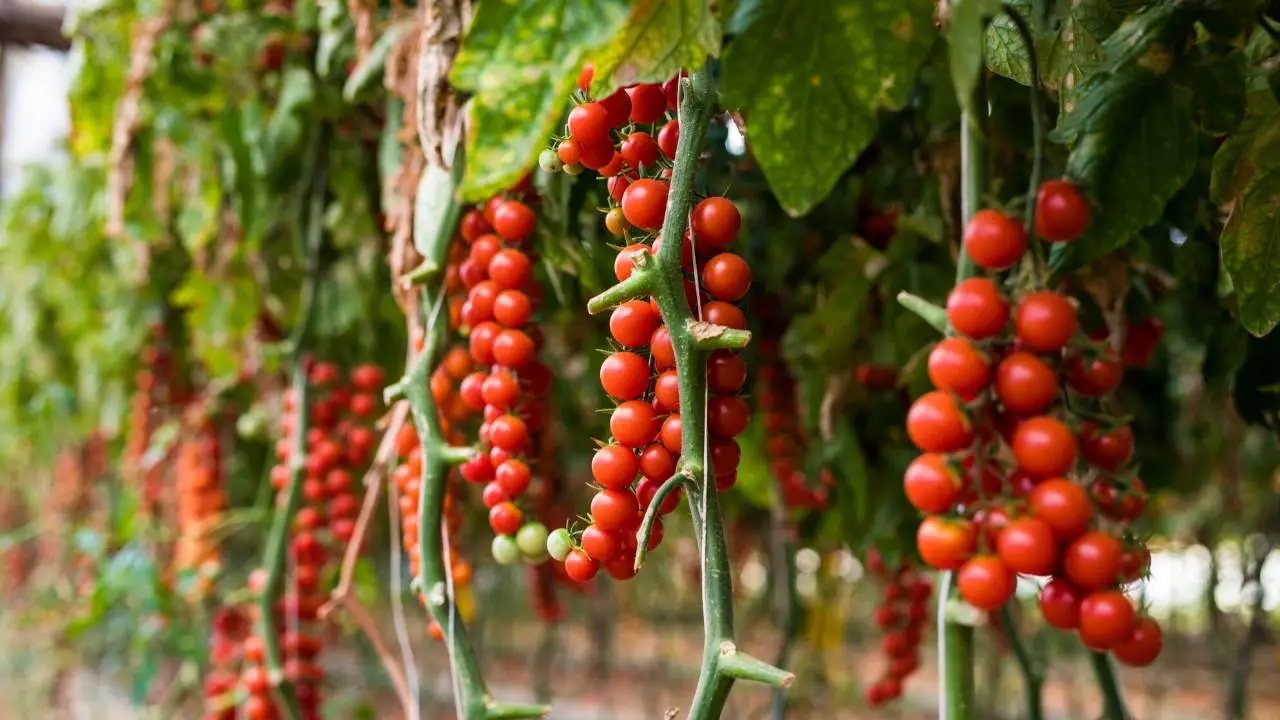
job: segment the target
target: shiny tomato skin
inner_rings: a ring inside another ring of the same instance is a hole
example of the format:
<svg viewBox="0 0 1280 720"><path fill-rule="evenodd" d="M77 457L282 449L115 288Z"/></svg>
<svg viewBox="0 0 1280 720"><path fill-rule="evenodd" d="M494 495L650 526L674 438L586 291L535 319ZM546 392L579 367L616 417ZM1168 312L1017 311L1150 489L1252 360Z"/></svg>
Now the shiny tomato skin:
<svg viewBox="0 0 1280 720"><path fill-rule="evenodd" d="M912 404L907 417L907 429L909 437L918 448L925 452L950 453L965 449L972 443L974 435L973 427L964 411L952 396L942 391L933 391L923 395Z"/></svg>
<svg viewBox="0 0 1280 720"><path fill-rule="evenodd" d="M1046 477L1066 475L1074 466L1078 450L1076 438L1066 424L1052 417L1038 416L1022 422L1016 429L1011 443L1014 455L1020 469L1037 476Z"/></svg>
<svg viewBox="0 0 1280 720"><path fill-rule="evenodd" d="M1088 201L1073 182L1063 179L1052 179L1042 183L1037 191L1035 225L1037 235L1051 242L1070 242L1084 233L1090 223L1090 209Z"/></svg>
<svg viewBox="0 0 1280 720"><path fill-rule="evenodd" d="M1125 595L1115 590L1102 590L1086 596L1080 604L1080 624L1078 630L1081 640L1089 647L1095 650L1106 650L1130 636L1136 624L1136 617L1133 605Z"/></svg>
<svg viewBox="0 0 1280 720"><path fill-rule="evenodd" d="M917 530L917 549L925 563L937 570L956 570L972 556L976 543L976 530L972 522L965 520L951 520L940 516L935 515L924 518Z"/></svg>
<svg viewBox="0 0 1280 720"><path fill-rule="evenodd" d="M1079 536L1086 530L1093 515L1093 508L1085 489L1073 481L1063 478L1052 478L1042 482L1033 489L1028 497L1028 505L1033 515L1046 522L1051 528L1059 541L1069 541Z"/></svg>
<svg viewBox="0 0 1280 720"><path fill-rule="evenodd" d="M997 540L997 553L1006 566L1016 573L1041 576L1048 575L1053 572L1058 563L1058 552L1056 539L1051 526L1039 518L1033 517L1024 517L1011 522L1001 531Z"/></svg>
<svg viewBox="0 0 1280 720"><path fill-rule="evenodd" d="M993 281L984 277L977 277L964 280L955 286L948 297L946 307L948 322L959 332L974 340L981 340L996 336L1004 330L1009 318L1009 307Z"/></svg>
<svg viewBox="0 0 1280 720"><path fill-rule="evenodd" d="M972 400L987 387L991 379L991 371L990 364L986 357L965 338L953 337L940 341L929 354L927 365L928 376L937 389L956 393L963 400Z"/></svg>
<svg viewBox="0 0 1280 720"><path fill-rule="evenodd" d="M1080 605L1085 596L1085 592L1071 584L1067 579L1055 577L1040 590L1039 605L1042 615L1048 624L1058 629L1073 630L1079 628L1080 618Z"/></svg>
<svg viewBox="0 0 1280 720"><path fill-rule="evenodd" d="M1163 648L1163 633L1158 623L1149 617L1142 617L1137 620L1133 629L1127 638L1116 643L1111 649L1112 654L1123 664L1133 667L1144 667L1150 665L1160 654Z"/></svg>
<svg viewBox="0 0 1280 720"><path fill-rule="evenodd" d="M1077 328L1077 312L1075 306L1067 297L1048 289L1023 295L1014 316L1016 335L1024 347L1042 353L1055 353L1060 351L1069 343Z"/></svg>
<svg viewBox="0 0 1280 720"><path fill-rule="evenodd" d="M1076 585L1085 589L1099 589L1113 585L1118 579L1122 566L1122 558L1123 548L1119 540L1113 536L1099 531L1092 531L1083 534L1075 539L1064 551L1064 566L1067 575Z"/></svg>
<svg viewBox="0 0 1280 720"><path fill-rule="evenodd" d="M955 574L959 593L968 603L980 609L989 611L997 609L1012 597L1016 588L1016 576L996 555L985 554L976 556L968 560Z"/></svg>
<svg viewBox="0 0 1280 720"><path fill-rule="evenodd" d="M926 453L915 459L906 470L904 477L904 488L909 502L920 511L928 513L942 513L950 510L959 499L962 491L960 476L948 464L947 457L934 453Z"/></svg>
<svg viewBox="0 0 1280 720"><path fill-rule="evenodd" d="M995 381L996 395L1007 410L1022 415L1032 415L1043 411L1058 398L1058 378L1056 372L1040 358L1030 353L1019 351L1010 354L1001 361L996 371Z"/></svg>
<svg viewBox="0 0 1280 720"><path fill-rule="evenodd" d="M1026 249L1028 241L1027 235L1021 223L1015 218L993 209L983 209L974 214L965 227L963 240L964 250L978 267L993 270L1005 270L1015 264L1022 256Z"/></svg>

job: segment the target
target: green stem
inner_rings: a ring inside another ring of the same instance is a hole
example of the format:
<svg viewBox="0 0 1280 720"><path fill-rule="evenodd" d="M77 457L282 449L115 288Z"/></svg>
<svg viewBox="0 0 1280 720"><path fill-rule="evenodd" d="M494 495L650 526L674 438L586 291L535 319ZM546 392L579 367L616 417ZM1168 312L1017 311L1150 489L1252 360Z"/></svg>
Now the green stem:
<svg viewBox="0 0 1280 720"><path fill-rule="evenodd" d="M1117 682L1113 666L1108 655L1101 652L1090 652L1090 660L1098 685L1103 697L1103 720L1129 720L1129 716L1124 703L1121 691Z"/></svg>
<svg viewBox="0 0 1280 720"><path fill-rule="evenodd" d="M1041 692L1043 681L1042 673L1038 664L1023 641L1019 629L1013 619L1010 604L1006 603L1001 609L1000 614L1001 622L1020 669L1024 681L1027 707L1027 720L1042 720L1043 712Z"/></svg>
<svg viewBox="0 0 1280 720"><path fill-rule="evenodd" d="M640 526L637 532L637 545L634 567L637 571L642 567L646 556L649 538L655 521L660 513L660 508L667 496L672 492L677 490L682 483L689 479L686 475L678 473L663 483L655 493L644 515Z"/></svg>
<svg viewBox="0 0 1280 720"><path fill-rule="evenodd" d="M748 679L779 686L789 685L794 676L740 652L734 643L732 577L722 516L705 445L707 389L705 371L706 354L690 328L691 315L685 296L680 242L666 242L650 269L638 263L637 272L652 276L636 283L648 285L669 331L676 358L682 413L682 451L679 471L690 478L687 484L692 522L701 547L704 654L697 687L688 712L690 720L719 719L735 679ZM716 94L713 73L709 63L681 82L679 116L681 129L661 236L668 238L683 238L693 202L693 183L715 105Z"/></svg>
<svg viewBox="0 0 1280 720"><path fill-rule="evenodd" d="M324 212L328 187L327 126L322 126L313 139L310 151L311 169L306 214L303 219L305 272L300 301L299 318L290 335L290 349L293 367L291 385L295 400L293 429L290 441L289 476L283 499L273 512L270 530L266 540L262 566L268 576L258 598L259 619L257 631L264 644L264 659L269 678L289 718L300 720L301 710L294 688L284 677L278 638L274 624L276 601L280 595L286 570L289 531L302 499L301 489L305 468L309 405L307 373L302 355L314 323L317 292L320 279L319 253L324 241Z"/></svg>
<svg viewBox="0 0 1280 720"><path fill-rule="evenodd" d="M1044 115L1042 95L1042 82L1038 67L1033 35L1031 28L1026 20L1014 6L1006 5L1003 10L1017 30L1027 55L1030 78L1029 86L1033 133L1033 157L1025 210L1025 228L1028 236L1033 236L1035 224L1036 199L1043 171L1043 159L1045 138Z"/></svg>
<svg viewBox="0 0 1280 720"><path fill-rule="evenodd" d="M958 720L973 718L974 697L973 646L974 628L969 625L949 620L945 623L945 658L946 712L945 720Z"/></svg>
<svg viewBox="0 0 1280 720"><path fill-rule="evenodd" d="M790 538L792 530L775 492L775 507L772 513L772 560L775 570L776 583L780 586L775 588L780 596L778 603L781 607L783 637L778 650L776 665L780 667L788 664L792 648L801 628L801 608L796 584L795 547ZM787 713L789 693L784 689L779 688L773 692L770 715L771 720L784 720Z"/></svg>

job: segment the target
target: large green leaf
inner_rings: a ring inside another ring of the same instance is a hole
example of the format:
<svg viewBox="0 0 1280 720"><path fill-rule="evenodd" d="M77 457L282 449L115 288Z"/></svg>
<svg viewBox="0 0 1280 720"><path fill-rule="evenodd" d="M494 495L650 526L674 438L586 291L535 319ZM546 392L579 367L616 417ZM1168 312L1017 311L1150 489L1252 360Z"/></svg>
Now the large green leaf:
<svg viewBox="0 0 1280 720"><path fill-rule="evenodd" d="M957 0L951 3L947 32L950 50L949 64L956 95L961 107L967 109L970 105L977 82L982 70L984 50L984 30L989 19L1001 13L1003 5L1002 0Z"/></svg>
<svg viewBox="0 0 1280 720"><path fill-rule="evenodd" d="M470 122L466 144L468 167L460 192L464 200L478 200L511 186L533 164L539 149L547 143L565 109L577 73L588 53L612 37L625 19L626 5L622 0L483 0L479 5L451 75L455 85L474 94L469 107Z"/></svg>
<svg viewBox="0 0 1280 720"><path fill-rule="evenodd" d="M1072 243L1055 245L1051 258L1051 268L1055 273L1067 271L1097 259L1123 246L1144 228L1160 220L1167 203L1190 178L1198 161L1197 131L1186 108L1176 103L1170 89L1162 87L1149 95L1131 124L1113 126L1100 143L1111 151L1106 172L1099 174L1091 185L1092 193L1098 202L1093 221L1085 235Z"/></svg>
<svg viewBox="0 0 1280 720"><path fill-rule="evenodd" d="M615 88L641 82L662 82L682 70L699 68L708 57L720 55L722 31L708 0L635 0L626 24L612 41L592 58L595 69L593 90L602 95Z"/></svg>
<svg viewBox="0 0 1280 720"><path fill-rule="evenodd" d="M1211 197L1216 203L1225 204L1238 198L1255 178L1256 173L1273 169L1280 163L1280 105L1269 91L1264 90L1248 95L1246 114L1239 126L1225 140L1214 154L1210 190Z"/></svg>
<svg viewBox="0 0 1280 720"><path fill-rule="evenodd" d="M1236 293L1238 319L1248 332L1260 337L1270 332L1280 321L1280 243L1280 172L1273 171L1251 183L1224 229L1220 243L1223 264L1230 276Z"/></svg>
<svg viewBox="0 0 1280 720"><path fill-rule="evenodd" d="M727 49L723 62L723 98L728 107L746 111L750 145L781 206L791 215L803 215L829 194L836 182L876 134L878 108L902 106L914 86L916 74L936 36L932 22L932 4L926 0L867 0L851 3L834 0L768 0L755 23Z"/></svg>

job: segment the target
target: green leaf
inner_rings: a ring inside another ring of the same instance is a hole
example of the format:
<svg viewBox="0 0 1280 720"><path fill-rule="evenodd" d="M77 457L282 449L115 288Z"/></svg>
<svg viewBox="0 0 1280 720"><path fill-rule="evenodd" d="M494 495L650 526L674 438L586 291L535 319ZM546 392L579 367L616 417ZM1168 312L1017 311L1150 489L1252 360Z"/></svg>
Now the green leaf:
<svg viewBox="0 0 1280 720"><path fill-rule="evenodd" d="M742 109L747 114L748 138L754 154L781 206L794 217L806 213L830 193L837 181L876 134L878 108L896 108L904 104L915 84L916 75L936 36L932 22L932 4L926 0L865 0L854 4L832 0L767 0L759 19L728 48L723 59L723 96L726 107Z"/></svg>
<svg viewBox="0 0 1280 720"><path fill-rule="evenodd" d="M464 164L458 157L452 172L429 162L422 170L415 200L413 241L416 249L426 263L440 269L444 263L448 247L459 218L461 206L455 199L455 192Z"/></svg>
<svg viewBox="0 0 1280 720"><path fill-rule="evenodd" d="M1226 204L1238 198L1253 180L1256 173L1271 170L1280 165L1280 106L1268 91L1253 92L1246 99L1246 115L1237 128L1225 140L1214 155L1209 195L1215 203Z"/></svg>
<svg viewBox="0 0 1280 720"><path fill-rule="evenodd" d="M451 75L455 85L474 94L469 106L470 121L466 143L468 170L460 191L463 201L477 201L512 186L534 162L538 151L545 146L563 114L577 73L588 53L613 36L624 20L626 4L620 0L485 0L480 3Z"/></svg>
<svg viewBox="0 0 1280 720"><path fill-rule="evenodd" d="M956 0L950 4L950 15L947 33L950 47L949 64L956 96L962 109L968 110L982 69L984 50L984 32L988 20L1001 13L1003 0Z"/></svg>
<svg viewBox="0 0 1280 720"><path fill-rule="evenodd" d="M1220 242L1223 265L1231 277L1237 299L1237 315L1244 328L1254 335L1260 337L1272 331L1280 320L1280 248L1280 172L1272 172L1251 184L1226 225Z"/></svg>
<svg viewBox="0 0 1280 720"><path fill-rule="evenodd" d="M1184 75L1191 92L1193 116L1196 122L1205 132L1215 135L1221 135L1231 132L1241 123L1246 111L1246 60L1240 52L1223 55L1209 55L1188 66Z"/></svg>
<svg viewBox="0 0 1280 720"><path fill-rule="evenodd" d="M1074 152L1106 152L1105 159L1096 165L1099 171L1089 186L1099 205L1095 210L1092 224L1082 237L1071 243L1054 244L1049 267L1057 275L1098 259L1123 246L1140 231L1160 219L1168 202L1190 178L1198 162L1197 131L1186 109L1175 103L1169 88L1162 87L1149 94L1147 100L1139 105L1140 111L1128 124L1111 126L1106 133L1090 134Z"/></svg>
<svg viewBox="0 0 1280 720"><path fill-rule="evenodd" d="M608 45L592 57L594 67L593 92L601 97L616 88L642 82L663 82L681 71L699 68L708 57L720 55L722 31L708 0L635 0L626 23Z"/></svg>

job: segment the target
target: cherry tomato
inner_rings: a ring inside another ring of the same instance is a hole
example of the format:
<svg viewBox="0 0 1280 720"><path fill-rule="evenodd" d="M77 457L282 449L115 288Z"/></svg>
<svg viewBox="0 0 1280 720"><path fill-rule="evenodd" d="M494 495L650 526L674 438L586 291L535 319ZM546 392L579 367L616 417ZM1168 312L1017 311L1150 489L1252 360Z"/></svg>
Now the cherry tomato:
<svg viewBox="0 0 1280 720"><path fill-rule="evenodd" d="M732 242L738 234L741 224L741 216L737 207L733 202L724 197L714 196L700 201L693 211L691 229L701 248L704 244L712 248L721 248Z"/></svg>
<svg viewBox="0 0 1280 720"><path fill-rule="evenodd" d="M977 555L962 565L956 575L958 591L968 603L982 610L995 610L1009 600L1016 588L1016 576L996 555Z"/></svg>
<svg viewBox="0 0 1280 720"><path fill-rule="evenodd" d="M494 446L498 447L510 453L518 453L523 450L528 440L528 432L524 421L519 417L512 415L504 415L493 421L490 425L490 440Z"/></svg>
<svg viewBox="0 0 1280 720"><path fill-rule="evenodd" d="M628 167L638 170L652 168L657 164L657 158L659 151L659 147L656 141L647 133L638 131L630 134L623 142L620 149L620 154L622 159Z"/></svg>
<svg viewBox="0 0 1280 720"><path fill-rule="evenodd" d="M1027 294L1022 299L1016 311L1014 320L1017 337L1026 348L1044 353L1056 353L1068 344L1077 329L1077 312L1075 306L1064 296L1052 291L1045 290Z"/></svg>
<svg viewBox="0 0 1280 720"><path fill-rule="evenodd" d="M518 244L525 240L534 229L536 222L536 218L532 210L522 202L514 200L508 200L499 205L494 214L493 228L507 241Z"/></svg>
<svg viewBox="0 0 1280 720"><path fill-rule="evenodd" d="M1063 578L1054 578L1040 590L1039 605L1042 615L1048 624L1059 629L1069 630L1078 628L1080 620L1080 606L1085 593Z"/></svg>
<svg viewBox="0 0 1280 720"><path fill-rule="evenodd" d="M586 582L595 577L599 568L597 561L593 560L586 552L580 549L572 549L566 557L564 565L566 575L575 582Z"/></svg>
<svg viewBox="0 0 1280 720"><path fill-rule="evenodd" d="M523 513L513 502L507 501L494 506L489 512L489 522L492 529L497 535L514 535L520 528L523 523Z"/></svg>
<svg viewBox="0 0 1280 720"><path fill-rule="evenodd" d="M1003 563L1014 572L1031 575L1048 575L1056 568L1058 559L1057 543L1051 526L1043 520L1035 517L1025 517L1010 522L999 534L997 542L997 552Z"/></svg>
<svg viewBox="0 0 1280 720"><path fill-rule="evenodd" d="M493 340L492 349L494 361L507 368L519 368L531 361L536 351L535 344L531 337L521 330L508 328L501 331Z"/></svg>
<svg viewBox="0 0 1280 720"><path fill-rule="evenodd" d="M518 290L504 290L495 297L493 305L493 316L496 321L507 328L519 328L526 324L532 314L532 303L526 294Z"/></svg>
<svg viewBox="0 0 1280 720"><path fill-rule="evenodd" d="M674 160L677 152L680 130L679 119L672 119L665 124L660 130L658 136L658 144L664 155L670 160Z"/></svg>
<svg viewBox="0 0 1280 720"><path fill-rule="evenodd" d="M609 124L609 116L606 108L598 103L590 102L578 105L570 112L567 125L570 136L581 144L592 145L597 145L608 142Z"/></svg>
<svg viewBox="0 0 1280 720"><path fill-rule="evenodd" d="M1015 429L1012 446L1019 468L1029 473L1043 477L1065 475L1074 466L1077 454L1077 443L1074 435L1064 423L1049 416L1039 416L1024 421Z"/></svg>
<svg viewBox="0 0 1280 720"><path fill-rule="evenodd" d="M950 394L940 391L932 391L920 397L912 404L907 417L907 432L914 444L922 451L941 453L956 452L968 447L973 442L973 428L965 413Z"/></svg>
<svg viewBox="0 0 1280 720"><path fill-rule="evenodd" d="M682 449L682 422L680 414L671 414L662 421L660 431L658 437L664 447L673 453L679 454Z"/></svg>
<svg viewBox="0 0 1280 720"><path fill-rule="evenodd" d="M720 253L708 259L701 273L702 285L710 296L718 300L733 302L743 297L751 286L751 271L745 260L732 253Z"/></svg>
<svg viewBox="0 0 1280 720"><path fill-rule="evenodd" d="M649 124L655 122L663 117L666 111L666 100L660 84L640 84L626 90L630 96L631 104L630 117L631 121L637 124Z"/></svg>
<svg viewBox="0 0 1280 720"><path fill-rule="evenodd" d="M712 352L708 358L707 365L707 377L708 389L714 393L732 393L738 391L745 383L747 371L746 363L741 356L731 350L721 349Z"/></svg>
<svg viewBox="0 0 1280 720"><path fill-rule="evenodd" d="M615 259L614 266L615 277L620 281L628 279L635 267L632 258L633 253L640 252L650 253L649 247L642 244L632 244L621 250Z"/></svg>
<svg viewBox="0 0 1280 720"><path fill-rule="evenodd" d="M582 550L592 559L601 562L605 562L616 556L622 549L621 539L614 533L593 524L588 526L583 530L580 540Z"/></svg>
<svg viewBox="0 0 1280 720"><path fill-rule="evenodd" d="M747 329L747 324L744 312L735 305L719 301L713 301L703 304L702 319L706 322L731 328L743 330Z"/></svg>
<svg viewBox="0 0 1280 720"><path fill-rule="evenodd" d="M1132 604L1121 592L1113 590L1106 590L1093 593L1084 598L1080 606L1080 622L1078 630L1081 640L1089 647L1096 650L1106 650L1118 643L1129 638L1136 624L1135 612Z"/></svg>
<svg viewBox="0 0 1280 720"><path fill-rule="evenodd" d="M565 165L576 165L580 163L582 158L582 152L580 144L571 138L560 142L557 146L556 153L559 160Z"/></svg>
<svg viewBox="0 0 1280 720"><path fill-rule="evenodd" d="M976 530L972 522L967 520L951 520L935 514L925 518L918 527L916 540L919 553L925 563L937 570L956 570L972 555L976 542Z"/></svg>
<svg viewBox="0 0 1280 720"><path fill-rule="evenodd" d="M1076 585L1085 589L1097 589L1113 585L1120 574L1123 548L1118 539L1104 532L1092 531L1080 535L1069 545L1064 553L1064 565L1067 575Z"/></svg>
<svg viewBox="0 0 1280 720"><path fill-rule="evenodd" d="M1160 343L1164 330L1164 325L1159 318L1149 317L1130 324L1125 335L1121 356L1124 365L1128 367L1143 367L1149 364L1155 351Z"/></svg>
<svg viewBox="0 0 1280 720"><path fill-rule="evenodd" d="M627 123L631 112L631 101L630 96L624 89L619 89L599 102L605 108L608 119L608 123L611 128L618 128Z"/></svg>
<svg viewBox="0 0 1280 720"><path fill-rule="evenodd" d="M1090 221L1090 208L1087 200L1074 184L1066 180L1056 179L1043 182L1037 192L1035 224L1036 232L1040 237L1052 242L1069 242L1080 236L1088 226Z"/></svg>
<svg viewBox="0 0 1280 720"><path fill-rule="evenodd" d="M489 233L491 229L482 212L476 209L468 210L464 216L461 225L461 233L466 243L472 243L481 236Z"/></svg>
<svg viewBox="0 0 1280 720"><path fill-rule="evenodd" d="M1078 354L1068 357L1064 367L1065 375L1071 388L1082 395L1093 397L1105 395L1115 390L1120 384L1123 374L1123 365L1116 357L1116 352L1109 347L1104 350L1102 357L1087 358Z"/></svg>
<svg viewBox="0 0 1280 720"><path fill-rule="evenodd" d="M506 410L514 405L519 396L519 386L516 378L507 371L499 370L488 376L483 382L481 391L484 403L502 410Z"/></svg>
<svg viewBox="0 0 1280 720"><path fill-rule="evenodd" d="M938 343L929 354L927 366L928 375L934 386L940 390L954 392L966 401L974 398L990 383L990 366L985 356L968 341L962 338L953 337L945 339Z"/></svg>
<svg viewBox="0 0 1280 720"><path fill-rule="evenodd" d="M663 325L656 329L650 339L650 351L656 370L663 371L675 368L675 353L667 327Z"/></svg>
<svg viewBox="0 0 1280 720"><path fill-rule="evenodd" d="M639 457L639 463L640 471L645 478L660 483L664 482L674 474L676 465L676 457L673 453L660 443L651 443L642 450ZM715 458L715 445L713 440L713 462Z"/></svg>
<svg viewBox="0 0 1280 720"><path fill-rule="evenodd" d="M1105 470L1114 471L1126 464L1132 456L1134 447L1133 433L1130 426L1124 425L1105 433L1097 424L1091 421L1082 422L1080 437L1080 451L1085 460Z"/></svg>
<svg viewBox="0 0 1280 720"><path fill-rule="evenodd" d="M904 489L909 502L916 508L927 513L941 513L950 510L959 499L961 492L961 483L959 475L949 465L946 457L935 453L927 453L915 459L909 466L904 475Z"/></svg>
<svg viewBox="0 0 1280 720"><path fill-rule="evenodd" d="M611 315L609 325L611 334L615 340L625 347L634 347L646 345L661 322L661 318L648 302L641 300L632 300L623 303L616 308Z"/></svg>
<svg viewBox="0 0 1280 720"><path fill-rule="evenodd" d="M735 437L743 432L749 423L750 409L745 400L735 395L715 395L709 399L707 407L707 426L712 434L722 437Z"/></svg>
<svg viewBox="0 0 1280 720"><path fill-rule="evenodd" d="M1025 252L1028 240L1025 230L1018 220L994 209L983 209L974 214L965 227L963 242L965 251L979 267L994 270L1005 270L1017 262Z"/></svg>
<svg viewBox="0 0 1280 720"><path fill-rule="evenodd" d="M602 364L600 370L600 383L608 395L621 400L633 400L643 395L649 384L649 365L645 359L632 352L621 351L610 354Z"/></svg>
<svg viewBox="0 0 1280 720"><path fill-rule="evenodd" d="M1144 667L1150 665L1160 654L1163 648L1163 636L1162 631L1158 623L1149 617L1143 617L1136 620L1133 629L1127 638L1118 642L1112 646L1111 651L1120 662L1133 667Z"/></svg>
<svg viewBox="0 0 1280 720"><path fill-rule="evenodd" d="M1086 530L1093 515L1093 509L1086 491L1076 483L1063 478L1053 478L1042 482L1033 489L1028 497L1028 505L1034 515L1048 524L1059 541L1069 541L1080 535Z"/></svg>
<svg viewBox="0 0 1280 720"><path fill-rule="evenodd" d="M590 62L586 62L581 69L578 77L576 81L577 88L584 93L588 92L594 76L594 64Z"/></svg>
<svg viewBox="0 0 1280 720"><path fill-rule="evenodd" d="M959 332L975 340L982 340L997 335L1003 331L1009 317L1009 308L993 281L983 277L973 277L965 280L956 285L948 296L946 310L948 321Z"/></svg>
<svg viewBox="0 0 1280 720"><path fill-rule="evenodd" d="M1058 398L1058 376L1041 358L1026 352L1019 351L1011 354L1002 360L997 368L995 384L997 397L1008 411L1024 415L1032 415L1043 411Z"/></svg>
<svg viewBox="0 0 1280 720"><path fill-rule="evenodd" d="M657 436L659 425L654 409L650 403L640 400L630 400L620 404L614 411L610 418L610 431L614 438L625 447L634 449L644 447Z"/></svg>
<svg viewBox="0 0 1280 720"><path fill-rule="evenodd" d="M526 463L519 459L511 458L499 464L494 472L494 481L504 492L510 498L518 497L526 491L531 481L531 470Z"/></svg>
<svg viewBox="0 0 1280 720"><path fill-rule="evenodd" d="M598 168L598 172L602 177L616 178L614 177L622 178L622 173L625 164L624 159L621 153L614 151L607 162ZM629 179L627 181L629 185Z"/></svg>
<svg viewBox="0 0 1280 720"><path fill-rule="evenodd" d="M591 516L595 525L601 529L611 531L616 531L628 528L634 523L639 512L639 504L636 495L629 490L603 489L595 494L591 502Z"/></svg>
<svg viewBox="0 0 1280 720"><path fill-rule="evenodd" d="M613 444L604 446L598 449L591 460L591 470L594 480L603 487L609 489L618 489L629 487L639 471L640 464L639 460L631 450L620 445Z"/></svg>
<svg viewBox="0 0 1280 720"><path fill-rule="evenodd" d="M712 465L718 475L737 471L741 456L740 446L733 438L712 437L710 441L710 448Z"/></svg>
<svg viewBox="0 0 1280 720"><path fill-rule="evenodd" d="M640 179L630 184L624 193L621 202L624 214L628 222L638 228L646 230L656 230L661 228L666 211L669 183L651 179Z"/></svg>
<svg viewBox="0 0 1280 720"><path fill-rule="evenodd" d="M508 248L497 251L487 265L489 274L491 279L504 289L520 289L528 283L532 274L532 265L528 255L519 250Z"/></svg>

